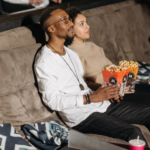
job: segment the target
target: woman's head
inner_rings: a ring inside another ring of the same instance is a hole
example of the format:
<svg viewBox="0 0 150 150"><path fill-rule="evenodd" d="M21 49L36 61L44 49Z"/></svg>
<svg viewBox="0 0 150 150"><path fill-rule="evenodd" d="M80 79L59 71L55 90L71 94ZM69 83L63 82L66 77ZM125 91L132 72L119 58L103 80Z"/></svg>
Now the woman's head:
<svg viewBox="0 0 150 150"><path fill-rule="evenodd" d="M89 39L90 35L89 29L89 25L87 24L87 20L86 18L81 12L78 8L72 7L66 10L66 11L69 15L70 19L72 19L72 21L74 24L74 40L77 41L82 42L87 39ZM65 45L70 45L72 43L71 39L69 42L68 40L68 44Z"/></svg>

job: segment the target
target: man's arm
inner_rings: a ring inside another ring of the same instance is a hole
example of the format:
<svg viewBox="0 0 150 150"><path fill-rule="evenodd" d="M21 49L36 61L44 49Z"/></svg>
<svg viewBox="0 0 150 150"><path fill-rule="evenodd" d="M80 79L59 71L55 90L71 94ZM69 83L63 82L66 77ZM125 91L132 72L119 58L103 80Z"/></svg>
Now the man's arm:
<svg viewBox="0 0 150 150"><path fill-rule="evenodd" d="M104 100L109 100L113 99L113 103L115 101L119 102L118 99L119 92L120 90L116 85L106 86L106 88L103 84L103 86L99 87L94 93L89 95L90 99L90 101L94 103L101 102L106 101ZM84 96L83 95L84 99L84 104L86 104L86 97Z"/></svg>
<svg viewBox="0 0 150 150"><path fill-rule="evenodd" d="M99 87L103 86L102 85L98 83L94 83L85 79L86 84L87 82L88 87L94 91L96 91Z"/></svg>
<svg viewBox="0 0 150 150"><path fill-rule="evenodd" d="M55 69L54 69L55 67L51 64L48 65L42 62L43 63L37 63L39 64L35 65L35 71L38 83L40 93L42 94L42 98L45 104L53 110L57 111L61 111L65 109L79 107L83 107L86 103L86 99L84 95L73 95L64 93L59 90L58 81L58 79L56 75ZM113 86L105 87L101 87L96 91L92 94L90 95L90 99L92 103L102 102L109 99L114 98L119 95L119 88L114 85ZM51 65L51 67L48 66Z"/></svg>
<svg viewBox="0 0 150 150"><path fill-rule="evenodd" d="M54 72L53 67L49 67L48 65L44 63L40 63L40 64L35 65L35 71L38 83L39 90L42 95L42 98L45 104L53 110L57 111L61 111L68 108L81 107L84 105L83 95L71 95L63 93L59 90L58 84L57 80L58 81L57 77L55 74L55 70Z"/></svg>

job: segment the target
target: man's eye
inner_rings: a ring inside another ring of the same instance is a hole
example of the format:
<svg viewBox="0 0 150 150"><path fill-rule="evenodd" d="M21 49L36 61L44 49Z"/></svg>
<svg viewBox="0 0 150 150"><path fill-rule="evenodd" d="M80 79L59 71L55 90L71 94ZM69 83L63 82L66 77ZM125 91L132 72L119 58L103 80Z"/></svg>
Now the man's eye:
<svg viewBox="0 0 150 150"><path fill-rule="evenodd" d="M66 19L61 20L65 23L66 21Z"/></svg>

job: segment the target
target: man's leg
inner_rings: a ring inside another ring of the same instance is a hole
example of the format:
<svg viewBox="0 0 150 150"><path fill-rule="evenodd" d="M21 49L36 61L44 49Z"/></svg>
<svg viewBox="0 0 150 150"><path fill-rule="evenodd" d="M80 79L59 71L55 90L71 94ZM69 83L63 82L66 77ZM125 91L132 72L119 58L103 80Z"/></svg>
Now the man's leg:
<svg viewBox="0 0 150 150"><path fill-rule="evenodd" d="M135 87L135 91L145 92L146 93L150 93L150 85L148 84L136 84Z"/></svg>
<svg viewBox="0 0 150 150"><path fill-rule="evenodd" d="M131 94L125 94L123 98L123 101L128 102L141 104L150 106L150 93L144 92L139 91L135 90L135 93Z"/></svg>
<svg viewBox="0 0 150 150"><path fill-rule="evenodd" d="M111 104L109 108L108 109L105 114L107 114L107 115L115 118L121 121L125 122L129 124L138 124L145 125L148 129L150 132L150 106L149 106L138 104L127 102L123 102L122 100L122 102L115 104Z"/></svg>
<svg viewBox="0 0 150 150"><path fill-rule="evenodd" d="M115 104L111 104L109 108L107 110L105 114L107 114L107 115L115 118L127 123L132 124L138 124L145 125L149 130L150 132L150 106L149 106L138 104L127 102L122 101L119 103Z"/></svg>
<svg viewBox="0 0 150 150"><path fill-rule="evenodd" d="M78 125L74 127L73 128L83 133L89 133L103 135L122 139L128 142L131 139L135 139L139 135L141 140L142 138L145 142L146 141L139 128L129 124L120 120L110 116L104 113L102 113L96 112L92 114L85 120Z"/></svg>

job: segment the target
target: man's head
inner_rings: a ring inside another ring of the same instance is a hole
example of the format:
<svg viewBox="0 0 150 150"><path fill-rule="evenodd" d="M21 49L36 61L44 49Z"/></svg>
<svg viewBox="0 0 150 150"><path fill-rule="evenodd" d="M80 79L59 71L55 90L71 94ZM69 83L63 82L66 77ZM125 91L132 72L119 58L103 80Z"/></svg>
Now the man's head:
<svg viewBox="0 0 150 150"><path fill-rule="evenodd" d="M43 29L43 30L47 32L47 33L50 37L54 36L58 36L57 37L66 39L68 37L73 37L74 33L73 32L73 24L69 19L69 15L63 10L57 7L50 7L43 11L43 12L40 17L40 22Z"/></svg>

